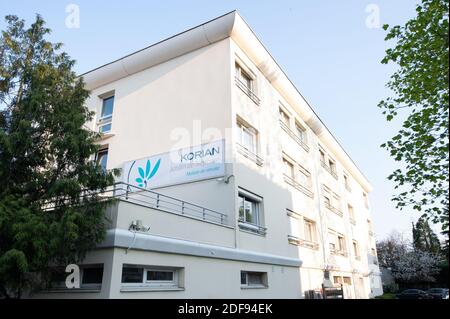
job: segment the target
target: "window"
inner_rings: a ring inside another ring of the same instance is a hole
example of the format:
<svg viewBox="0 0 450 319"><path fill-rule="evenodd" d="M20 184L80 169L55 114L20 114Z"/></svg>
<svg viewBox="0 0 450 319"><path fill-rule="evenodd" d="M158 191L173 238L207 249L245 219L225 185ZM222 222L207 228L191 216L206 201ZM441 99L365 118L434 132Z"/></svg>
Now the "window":
<svg viewBox="0 0 450 319"><path fill-rule="evenodd" d="M325 207L336 214L342 218L343 214L341 210L341 200L339 195L331 190L328 186L324 185L322 185L323 193L323 198Z"/></svg>
<svg viewBox="0 0 450 319"><path fill-rule="evenodd" d="M282 124L289 128L290 126L290 118L288 114L281 108L279 108L279 112L280 120Z"/></svg>
<svg viewBox="0 0 450 319"><path fill-rule="evenodd" d="M349 181L349 177L345 174L343 175L344 181L344 185L347 191L351 192L351 189Z"/></svg>
<svg viewBox="0 0 450 319"><path fill-rule="evenodd" d="M259 272L241 271L241 287L244 288L267 288L268 286L267 277L267 273L265 272Z"/></svg>
<svg viewBox="0 0 450 319"><path fill-rule="evenodd" d="M146 266L128 265L124 265L122 269L122 286L126 288L138 287L159 289L168 288L180 288L179 277L180 268L165 267L157 266Z"/></svg>
<svg viewBox="0 0 450 319"><path fill-rule="evenodd" d="M111 97L104 98L102 102L102 106L101 113L98 123L100 133L107 133L111 131L112 122L112 117L114 105L114 96L109 96Z"/></svg>
<svg viewBox="0 0 450 319"><path fill-rule="evenodd" d="M330 253L333 254L338 254L343 256L347 256L345 239L344 235L337 233L333 230L329 230L329 243Z"/></svg>
<svg viewBox="0 0 450 319"><path fill-rule="evenodd" d="M296 121L295 126L295 131L296 135L302 143L306 143L306 129L302 126Z"/></svg>
<svg viewBox="0 0 450 319"><path fill-rule="evenodd" d="M239 227L242 229L260 234L265 234L265 227L262 226L261 215L261 208L262 198L249 192L240 189L238 198L239 216Z"/></svg>
<svg viewBox="0 0 450 319"><path fill-rule="evenodd" d="M369 208L368 197L367 193L364 192L363 195L364 204L366 208Z"/></svg>
<svg viewBox="0 0 450 319"><path fill-rule="evenodd" d="M108 148L104 148L97 153L96 159L96 163L101 166L104 172L106 171L108 158Z"/></svg>
<svg viewBox="0 0 450 319"><path fill-rule="evenodd" d="M338 240L338 249L340 253L345 253L346 249L345 238L343 235L338 234L337 238Z"/></svg>
<svg viewBox="0 0 450 319"><path fill-rule="evenodd" d="M253 153L256 153L256 132L253 128L244 126L242 123L238 123L237 126L237 139L238 143L239 143L248 150Z"/></svg>
<svg viewBox="0 0 450 319"><path fill-rule="evenodd" d="M351 278L349 277L343 277L343 283L347 285L351 285L352 284L351 282Z"/></svg>
<svg viewBox="0 0 450 319"><path fill-rule="evenodd" d="M251 76L237 63L235 63L235 67L236 77L241 83L243 83L248 90L251 91L253 90L253 80Z"/></svg>
<svg viewBox="0 0 450 319"><path fill-rule="evenodd" d="M122 283L142 283L143 281L143 275L144 269L142 268L134 267L130 267L124 266L122 270Z"/></svg>
<svg viewBox="0 0 450 319"><path fill-rule="evenodd" d="M237 62L235 64L235 73L236 85L252 100L255 104L259 105L260 101L256 94L255 95L256 90L255 85L255 76L249 73L251 72L246 70Z"/></svg>
<svg viewBox="0 0 450 319"><path fill-rule="evenodd" d="M94 265L92 266L85 266L81 268L81 274L82 280L81 284L86 286L87 285L101 285L103 276L103 265Z"/></svg>
<svg viewBox="0 0 450 319"><path fill-rule="evenodd" d="M339 285L343 283L342 281L342 277L340 276L334 276L333 278L334 284L339 284Z"/></svg>
<svg viewBox="0 0 450 319"><path fill-rule="evenodd" d="M376 256L376 249L375 248L371 248L371 252L372 256Z"/></svg>
<svg viewBox="0 0 450 319"><path fill-rule="evenodd" d="M103 276L103 264L97 264L93 265L80 265L80 289L93 289L97 290L101 288ZM66 285L66 279L69 274L65 272L65 267L57 267L51 270L49 287L47 288L54 289L69 289Z"/></svg>
<svg viewBox="0 0 450 319"><path fill-rule="evenodd" d="M286 176L294 180L295 180L294 165L289 161L285 158L283 158L284 173L285 175Z"/></svg>
<svg viewBox="0 0 450 319"><path fill-rule="evenodd" d="M320 149L319 152L320 156L320 160L322 164L325 164L325 153L324 151Z"/></svg>
<svg viewBox="0 0 450 319"><path fill-rule="evenodd" d="M263 164L263 160L261 158L258 154L258 134L257 130L252 127L239 118L237 119L236 132L237 148L238 152L255 162L256 164L261 165Z"/></svg>
<svg viewBox="0 0 450 319"><path fill-rule="evenodd" d="M368 232L370 236L373 236L372 223L370 220L367 220Z"/></svg>
<svg viewBox="0 0 450 319"><path fill-rule="evenodd" d="M308 188L312 187L311 186L311 175L309 171L304 168L300 165L299 164L298 176L297 174L297 179L300 184Z"/></svg>
<svg viewBox="0 0 450 319"><path fill-rule="evenodd" d="M328 237L329 235L329 247L331 254L336 253L337 249L336 248L336 236L334 232L329 232Z"/></svg>
<svg viewBox="0 0 450 319"><path fill-rule="evenodd" d="M329 197L328 196L324 196L324 202L326 207L331 207L332 205L331 206L331 201Z"/></svg>
<svg viewBox="0 0 450 319"><path fill-rule="evenodd" d="M304 239L307 241L311 242L315 242L316 241L316 237L315 222L312 221L308 219L304 219Z"/></svg>
<svg viewBox="0 0 450 319"><path fill-rule="evenodd" d="M356 259L360 259L359 247L358 242L354 240L352 244L353 246L353 253Z"/></svg>
<svg viewBox="0 0 450 319"><path fill-rule="evenodd" d="M328 165L331 172L333 175L333 173L336 174L336 165L334 160L330 159L329 159L328 163L330 164Z"/></svg>
<svg viewBox="0 0 450 319"><path fill-rule="evenodd" d="M355 218L354 211L353 207L349 204L348 205L348 210L350 222L353 224L355 224Z"/></svg>

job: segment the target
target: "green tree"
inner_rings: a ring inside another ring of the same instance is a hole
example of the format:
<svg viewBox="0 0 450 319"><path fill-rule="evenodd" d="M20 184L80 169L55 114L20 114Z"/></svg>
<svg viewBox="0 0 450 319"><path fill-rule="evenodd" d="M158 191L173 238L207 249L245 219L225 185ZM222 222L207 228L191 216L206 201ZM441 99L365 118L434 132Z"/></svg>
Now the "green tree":
<svg viewBox="0 0 450 319"><path fill-rule="evenodd" d="M419 218L415 225L413 223L412 227L413 241L413 245L416 250L425 251L437 255L441 254L441 244L437 236L433 231L430 226L428 222L425 218Z"/></svg>
<svg viewBox="0 0 450 319"><path fill-rule="evenodd" d="M37 274L45 279L50 265L64 265L82 260L86 253L105 237L105 224L104 209L110 202L99 197L95 192L104 190L113 183L116 172L104 172L99 165L91 160L98 150L96 143L98 135L85 128L84 124L92 119L93 114L83 105L90 92L85 90L83 81L72 71L74 63L66 53L60 52L62 44L54 44L44 40L51 30L46 28L43 20L39 15L29 28L25 28L25 22L15 16L6 16L7 28L0 36L0 296L20 298L25 288L29 288Z"/></svg>
<svg viewBox="0 0 450 319"><path fill-rule="evenodd" d="M385 40L396 40L395 46L388 49L382 63L387 64L391 61L399 66L386 86L393 92L392 96L380 102L379 106L389 121L400 114L406 117L399 133L381 147L388 149L393 158L406 164L405 168L395 170L388 178L394 181L398 192L393 199L399 209L409 206L418 211L423 212L423 216L435 223L442 223L443 230L448 230L448 210L443 209L448 206L449 190L449 44L449 0L424 0L416 9L418 15L403 26L384 26L385 30L389 30Z"/></svg>

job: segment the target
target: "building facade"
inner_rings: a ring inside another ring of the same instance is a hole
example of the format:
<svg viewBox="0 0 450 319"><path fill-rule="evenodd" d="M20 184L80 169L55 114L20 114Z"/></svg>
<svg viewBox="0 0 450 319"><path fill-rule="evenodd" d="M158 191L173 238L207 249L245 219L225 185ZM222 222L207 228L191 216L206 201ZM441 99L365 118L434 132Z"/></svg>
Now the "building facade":
<svg viewBox="0 0 450 319"><path fill-rule="evenodd" d="M106 169L121 168L121 177L106 195L120 199L106 211L109 227L105 241L89 254L81 266L81 287L77 289L56 289L40 294L39 297L76 298L305 298L311 290L319 290L324 285L343 285L346 298L368 298L382 293L368 200L372 187L237 12L232 12L84 74L85 86L92 92L86 106L97 114L92 122L86 124L90 129L104 133L98 143L103 147L96 158Z"/></svg>

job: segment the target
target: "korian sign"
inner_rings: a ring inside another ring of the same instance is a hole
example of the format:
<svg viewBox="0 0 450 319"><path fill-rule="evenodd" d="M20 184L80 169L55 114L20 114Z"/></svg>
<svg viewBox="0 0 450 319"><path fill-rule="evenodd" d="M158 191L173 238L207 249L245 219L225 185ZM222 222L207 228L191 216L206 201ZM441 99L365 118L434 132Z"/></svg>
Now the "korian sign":
<svg viewBox="0 0 450 319"><path fill-rule="evenodd" d="M136 160L125 163L123 167L123 181L131 185L149 189L180 184L207 179L221 177L225 175L225 168L224 161L225 155L224 140L222 140L186 148L180 149L173 151Z"/></svg>

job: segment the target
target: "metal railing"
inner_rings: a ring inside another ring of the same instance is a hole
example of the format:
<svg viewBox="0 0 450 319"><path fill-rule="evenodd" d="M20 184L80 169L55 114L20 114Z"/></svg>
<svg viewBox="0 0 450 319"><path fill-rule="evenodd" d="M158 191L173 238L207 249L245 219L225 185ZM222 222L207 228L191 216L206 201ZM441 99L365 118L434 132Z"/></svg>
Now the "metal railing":
<svg viewBox="0 0 450 319"><path fill-rule="evenodd" d="M316 250L319 248L319 244L316 242L314 242L299 238L295 236L289 235L288 234L288 239L289 243L308 248L315 250Z"/></svg>
<svg viewBox="0 0 450 319"><path fill-rule="evenodd" d="M258 105L260 104L260 100L256 94L244 83L237 77L235 77L235 81L237 86L256 104Z"/></svg>
<svg viewBox="0 0 450 319"><path fill-rule="evenodd" d="M189 217L204 221L215 223L222 225L226 225L226 215L217 211L203 207L199 205L155 192L147 189L121 182L113 184L111 191L113 198L117 198L122 200L158 210L176 214L182 216Z"/></svg>
<svg viewBox="0 0 450 319"><path fill-rule="evenodd" d="M256 224L244 221L245 220L240 219L239 218L238 223L239 228L246 231L255 233L261 235L265 235L267 232L267 227L266 227Z"/></svg>
<svg viewBox="0 0 450 319"><path fill-rule="evenodd" d="M337 173L333 170L332 169L332 168L323 161L321 159L320 163L321 161L321 166L330 174L337 180L338 178Z"/></svg>
<svg viewBox="0 0 450 319"><path fill-rule="evenodd" d="M263 160L260 156L249 150L244 146L239 143L236 143L237 147L237 150L240 154L256 163L258 166L262 166L264 162Z"/></svg>
<svg viewBox="0 0 450 319"><path fill-rule="evenodd" d="M279 121L280 125L281 128L293 139L307 152L309 152L309 148L303 140L290 129L290 127L280 119Z"/></svg>
<svg viewBox="0 0 450 319"><path fill-rule="evenodd" d="M302 192L309 197L313 198L314 195L313 192L306 187L296 181L291 177L285 174L284 173L284 178L285 182L292 186L298 190Z"/></svg>
<svg viewBox="0 0 450 319"><path fill-rule="evenodd" d="M325 202L325 207L329 210L333 212L338 215L338 216L343 217L343 214L341 210L333 206L329 203Z"/></svg>

